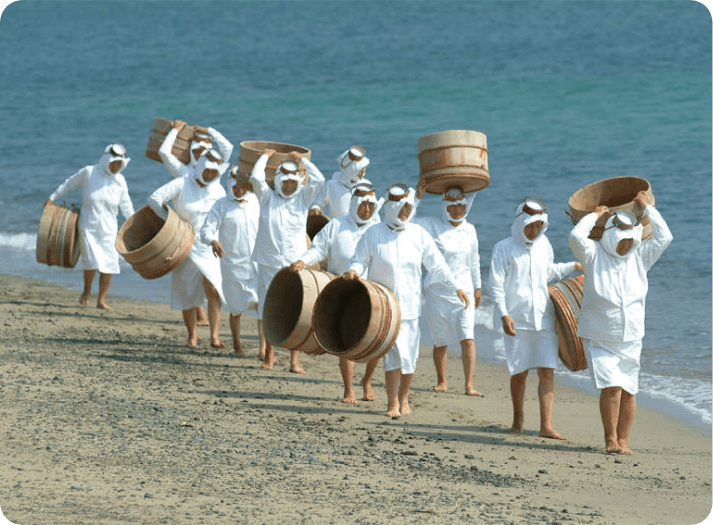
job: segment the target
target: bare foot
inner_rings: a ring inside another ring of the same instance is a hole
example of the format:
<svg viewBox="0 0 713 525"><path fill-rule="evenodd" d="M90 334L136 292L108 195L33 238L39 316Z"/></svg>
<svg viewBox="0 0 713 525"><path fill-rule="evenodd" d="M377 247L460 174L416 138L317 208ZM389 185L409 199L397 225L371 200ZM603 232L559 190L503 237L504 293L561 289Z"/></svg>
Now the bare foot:
<svg viewBox="0 0 713 525"><path fill-rule="evenodd" d="M619 454L629 455L633 455L633 451L629 448L628 443L629 442L621 440L618 442L618 446L620 449Z"/></svg>
<svg viewBox="0 0 713 525"><path fill-rule="evenodd" d="M88 305L89 300L90 296L90 293L84 292L80 295L79 302L79 304L84 306Z"/></svg>
<svg viewBox="0 0 713 525"><path fill-rule="evenodd" d="M242 346L234 346L234 353L235 357L240 358L245 358L246 356L242 348Z"/></svg>
<svg viewBox="0 0 713 525"><path fill-rule="evenodd" d="M366 383L362 382L363 391L363 395L362 399L365 401L373 401L377 399L376 395L373 391L371 383Z"/></svg>
<svg viewBox="0 0 713 525"><path fill-rule="evenodd" d="M411 414L411 410L408 401L406 400L407 401L402 401L400 405L400 411L401 415L406 415Z"/></svg>
<svg viewBox="0 0 713 525"><path fill-rule="evenodd" d="M264 361L265 359L265 355L266 355L264 350L263 350L259 352L258 357L259 360Z"/></svg>
<svg viewBox="0 0 713 525"><path fill-rule="evenodd" d="M513 434L523 434L523 424L514 423L511 427L510 432Z"/></svg>
<svg viewBox="0 0 713 525"><path fill-rule="evenodd" d="M396 419L401 417L401 414L398 407L394 407L389 407L387 411L386 416L391 418L392 419Z"/></svg>
<svg viewBox="0 0 713 525"><path fill-rule="evenodd" d="M558 433L553 429L548 429L550 430L544 430L540 431L539 436L540 437L559 440L566 440L566 437Z"/></svg>
<svg viewBox="0 0 713 525"><path fill-rule="evenodd" d="M465 392L465 394L469 396L478 397L483 396L480 392L476 390L472 387L466 387Z"/></svg>
<svg viewBox="0 0 713 525"><path fill-rule="evenodd" d="M198 344L197 340L192 340L190 338L184 346L186 348L197 348Z"/></svg>
<svg viewBox="0 0 713 525"><path fill-rule="evenodd" d="M306 374L306 371L299 366L294 366L294 365L290 367L290 372L300 374Z"/></svg>
<svg viewBox="0 0 713 525"><path fill-rule="evenodd" d="M447 384L445 383L439 383L438 385L434 387L434 391L439 392L447 392Z"/></svg>
<svg viewBox="0 0 713 525"><path fill-rule="evenodd" d="M207 318L198 316L200 317L197 318L197 325L200 326L209 326L209 322Z"/></svg>
<svg viewBox="0 0 713 525"><path fill-rule="evenodd" d="M353 391L349 392L348 394L346 391L342 400L342 403L349 404L354 404L354 405L358 404L355 394Z"/></svg>
<svg viewBox="0 0 713 525"><path fill-rule="evenodd" d="M225 348L225 344L223 343L218 339L219 340L211 341L211 342L210 346L214 348L221 349Z"/></svg>
<svg viewBox="0 0 713 525"><path fill-rule="evenodd" d="M272 370L274 366L274 361L272 360L268 361L264 361L260 364L263 369Z"/></svg>
<svg viewBox="0 0 713 525"><path fill-rule="evenodd" d="M97 306L97 308L110 311L114 309L105 303L99 303L98 301Z"/></svg>
<svg viewBox="0 0 713 525"><path fill-rule="evenodd" d="M611 441L612 442L607 441L605 450L607 454L619 454L623 451L620 447L617 442Z"/></svg>

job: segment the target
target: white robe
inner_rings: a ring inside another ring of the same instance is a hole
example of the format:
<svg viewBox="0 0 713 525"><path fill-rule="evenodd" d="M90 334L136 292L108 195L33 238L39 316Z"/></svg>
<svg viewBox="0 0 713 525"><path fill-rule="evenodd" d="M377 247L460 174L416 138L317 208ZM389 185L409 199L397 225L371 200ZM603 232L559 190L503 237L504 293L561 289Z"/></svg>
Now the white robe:
<svg viewBox="0 0 713 525"><path fill-rule="evenodd" d="M309 181L304 187L299 183L297 192L287 199L282 197L268 185L265 179L265 168L269 157L263 154L254 165L250 180L260 204L260 216L257 237L252 259L259 265L279 269L289 265L300 257L307 250L306 223L309 209L315 197L324 184L324 178L320 171L310 160L303 158L302 162L308 171Z"/></svg>
<svg viewBox="0 0 713 525"><path fill-rule="evenodd" d="M427 273L424 283L424 293L425 297L423 317L434 342L438 346L474 337L475 312L474 291L481 288L481 278L479 248L477 235L474 225L464 221L458 226L454 226L442 218L430 217L415 217L414 222L422 226L431 235L454 275L458 288L464 290L470 297L471 303L466 309L450 286L435 280Z"/></svg>
<svg viewBox="0 0 713 525"><path fill-rule="evenodd" d="M569 240L570 247L584 269L583 301L578 322L578 334L586 339L620 342L636 341L644 337L645 302L648 289L647 273L674 238L659 211L648 205L645 211L652 226L653 238L638 244L624 257L612 256L604 248L601 243L587 238L597 219L596 214L592 213L582 218L570 233Z"/></svg>
<svg viewBox="0 0 713 525"><path fill-rule="evenodd" d="M78 224L80 237L80 249L83 268L87 270L97 270L101 273L110 274L120 274L119 255L115 246L116 237L118 232L117 216L119 208L125 219L133 215L134 211L124 176L120 172L113 175L107 174L101 164L86 166L66 180L49 198L55 201L71 191L82 188L82 201Z"/></svg>
<svg viewBox="0 0 713 525"><path fill-rule="evenodd" d="M179 131L176 127L168 132L164 141L160 147L158 153L172 177L177 178L189 175L194 175L195 172L196 162L191 152L191 160L189 164L182 163L172 152L173 147ZM213 139L213 147L217 147L223 156L224 161L220 166L220 172L221 176L229 168L229 160L234 147L221 133L212 128L208 128L208 133Z"/></svg>
<svg viewBox="0 0 713 525"><path fill-rule="evenodd" d="M314 202L313 207L320 208L328 217L333 218L347 215L349 211L351 196L351 188L345 185L342 181L342 176L341 172L336 172L332 178L325 183L319 194Z"/></svg>
<svg viewBox="0 0 713 525"><path fill-rule="evenodd" d="M243 197L244 203L240 203L229 195L216 201L207 216L200 232L202 242L208 245L214 240L218 240L226 252L220 260L223 293L231 314L237 315L257 304L257 268L252 259L252 253L255 244L260 210L258 200L254 193L248 191Z"/></svg>
<svg viewBox="0 0 713 525"><path fill-rule="evenodd" d="M179 177L160 187L149 197L148 204L160 217L167 218L167 212L164 207L168 201L172 201L174 210L179 217L190 224L195 234L193 246L187 258L172 273L171 308L184 310L203 305L204 299L202 291L202 277L207 278L219 293L222 302L226 303L222 290L222 279L219 259L213 255L212 248L201 240L200 231L206 218L214 203L226 195L225 189L219 184L219 178L202 188L198 184L194 177Z"/></svg>
<svg viewBox="0 0 713 525"><path fill-rule="evenodd" d="M328 258L327 271L340 276L348 270L359 241L372 224L358 226L349 215L331 219L325 226L314 238L310 248L300 259L308 266L314 265Z"/></svg>

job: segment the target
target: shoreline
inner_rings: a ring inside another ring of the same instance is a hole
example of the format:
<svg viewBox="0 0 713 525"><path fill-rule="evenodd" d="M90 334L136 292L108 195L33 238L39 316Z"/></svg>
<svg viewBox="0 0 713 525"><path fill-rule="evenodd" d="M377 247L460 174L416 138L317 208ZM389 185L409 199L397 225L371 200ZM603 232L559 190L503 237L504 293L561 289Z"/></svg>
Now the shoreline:
<svg viewBox="0 0 713 525"><path fill-rule="evenodd" d="M525 521L609 524L700 523L711 511L711 436L643 406L638 410L630 442L634 456L605 455L597 401L592 395L559 382L555 388L554 425L567 441L538 438L537 376L531 373L527 388L525 434L512 435L508 372L502 365L478 361L475 381L484 398L465 397L459 359L451 357L448 364L449 392L434 393L435 375L430 348L423 347L412 387L412 414L393 421L385 417L386 400L381 364L373 378L377 401L348 405L341 403L342 387L336 356L299 356L307 375L289 374L289 352L277 349L275 370L262 370L256 357L257 336L254 318L246 317L242 329L247 359L232 358L231 351L210 349L205 328L198 349L184 349L185 330L179 314L164 304L109 296L112 312L77 305L78 292L46 282L0 275L4 295L2 303L0 386L3 397L3 460L0 465L0 508L12 523L253 523L409 523L421 519L433 523L505 523ZM230 334L225 314L221 321L221 337L228 344ZM361 379L364 365L356 364L355 384Z"/></svg>

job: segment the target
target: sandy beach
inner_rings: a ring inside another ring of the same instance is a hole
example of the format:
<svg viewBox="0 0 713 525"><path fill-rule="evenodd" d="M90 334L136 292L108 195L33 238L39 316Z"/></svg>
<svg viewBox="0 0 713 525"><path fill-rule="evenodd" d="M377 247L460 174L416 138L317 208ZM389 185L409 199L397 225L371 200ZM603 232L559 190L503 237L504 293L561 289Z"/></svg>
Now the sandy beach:
<svg viewBox="0 0 713 525"><path fill-rule="evenodd" d="M290 374L288 352L278 349L275 369L263 371L258 360L255 317L244 319L243 340L249 358L235 359L230 348L218 351L208 346L208 328L201 328L199 349L184 349L185 333L180 314L161 304L109 297L113 312L78 305L79 292L43 282L0 275L2 321L0 328L2 415L2 456L0 460L0 509L15 524L340 523L458 523L694 524L705 520L711 509L711 435L640 407L630 441L634 456L605 455L596 396L556 384L554 427L569 439L556 441L539 438L535 373L528 384L526 434L512 436L508 376L504 367L478 362L475 387L486 395L482 398L465 397L459 359L449 358L449 392L434 393L435 375L430 349L424 347L412 387L412 414L396 420L386 419L383 372L380 365L373 384L379 399L354 406L341 403L342 386L336 356L300 356L307 375ZM223 314L221 334L226 345L230 341L227 314ZM480 334L476 344L487 345L493 334ZM356 381L360 380L364 365L356 365Z"/></svg>

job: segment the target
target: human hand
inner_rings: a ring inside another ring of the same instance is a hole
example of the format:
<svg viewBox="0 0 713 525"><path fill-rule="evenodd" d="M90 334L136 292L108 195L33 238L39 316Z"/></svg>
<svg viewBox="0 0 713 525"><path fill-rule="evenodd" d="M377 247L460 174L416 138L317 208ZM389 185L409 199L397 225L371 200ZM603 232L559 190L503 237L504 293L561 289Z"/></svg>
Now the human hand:
<svg viewBox="0 0 713 525"><path fill-rule="evenodd" d="M503 331L508 335L512 336L516 336L516 332L514 322L509 315L502 316Z"/></svg>
<svg viewBox="0 0 713 525"><path fill-rule="evenodd" d="M583 273L583 267L581 263L577 261L576 263L575 261L575 270L578 272Z"/></svg>
<svg viewBox="0 0 713 525"><path fill-rule="evenodd" d="M355 280L359 280L359 276L355 270L349 270L343 274L342 278L345 280L350 281Z"/></svg>
<svg viewBox="0 0 713 525"><path fill-rule="evenodd" d="M319 216L323 215L323 213L321 209L319 208L313 208L309 210L308 215L309 216Z"/></svg>
<svg viewBox="0 0 713 525"><path fill-rule="evenodd" d="M642 211L646 208L646 206L650 204L650 200L648 195L645 191L641 190L643 191L639 191L634 199L634 202L638 204Z"/></svg>
<svg viewBox="0 0 713 525"><path fill-rule="evenodd" d="M299 152L295 151L291 151L288 155L290 159L297 163L298 165L302 160L304 155Z"/></svg>
<svg viewBox="0 0 713 525"><path fill-rule="evenodd" d="M184 121L176 119L176 120L173 121L173 128L178 129L179 131L185 127L187 125Z"/></svg>
<svg viewBox="0 0 713 525"><path fill-rule="evenodd" d="M212 240L211 245L214 256L218 257L222 257L226 254L221 244L218 240Z"/></svg>
<svg viewBox="0 0 713 525"><path fill-rule="evenodd" d="M48 199L43 203L43 207L47 207L53 203L52 199Z"/></svg>
<svg viewBox="0 0 713 525"><path fill-rule="evenodd" d="M424 177L424 179L419 179L419 180L416 187L416 196L420 201L425 193L427 181Z"/></svg>
<svg viewBox="0 0 713 525"><path fill-rule="evenodd" d="M268 158L273 156L276 152L274 149L266 148L263 150L263 154L268 156Z"/></svg>
<svg viewBox="0 0 713 525"><path fill-rule="evenodd" d="M464 308L468 308L470 304L470 301L467 294L464 290L458 288L457 293L457 294L459 298L464 305Z"/></svg>
<svg viewBox="0 0 713 525"><path fill-rule="evenodd" d="M305 265L304 261L300 260L294 262L288 267L290 272L298 272L304 269Z"/></svg>
<svg viewBox="0 0 713 525"><path fill-rule="evenodd" d="M608 215L610 211L608 207L603 205L600 205L596 207L594 211L600 219L603 215Z"/></svg>
<svg viewBox="0 0 713 525"><path fill-rule="evenodd" d="M474 294L475 300L475 308L477 309L481 305L482 297L481 289L476 289Z"/></svg>

